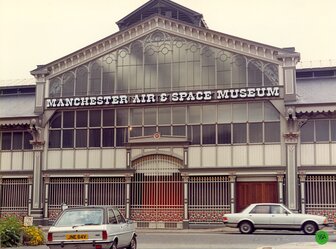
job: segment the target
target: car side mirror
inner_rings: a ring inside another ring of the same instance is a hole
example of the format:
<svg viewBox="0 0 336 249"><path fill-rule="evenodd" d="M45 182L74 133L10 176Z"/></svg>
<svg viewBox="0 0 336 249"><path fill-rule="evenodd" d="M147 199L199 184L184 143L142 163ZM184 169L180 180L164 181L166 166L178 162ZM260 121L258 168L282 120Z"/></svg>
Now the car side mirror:
<svg viewBox="0 0 336 249"><path fill-rule="evenodd" d="M127 219L126 222L128 224L133 224L133 221L129 219Z"/></svg>

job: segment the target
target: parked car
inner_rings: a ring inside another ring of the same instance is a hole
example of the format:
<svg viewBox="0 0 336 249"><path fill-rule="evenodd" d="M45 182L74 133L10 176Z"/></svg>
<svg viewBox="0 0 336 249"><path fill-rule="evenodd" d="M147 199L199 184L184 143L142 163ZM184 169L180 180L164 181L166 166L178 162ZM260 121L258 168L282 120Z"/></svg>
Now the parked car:
<svg viewBox="0 0 336 249"><path fill-rule="evenodd" d="M59 248L92 249L116 249L120 248L135 249L137 248L137 243L134 225L131 221L126 221L120 211L115 207L87 207L67 208L58 217L55 222L50 228L48 232L47 246L51 249Z"/></svg>
<svg viewBox="0 0 336 249"><path fill-rule="evenodd" d="M229 227L235 227L239 228L240 232L244 234L248 234L252 233L257 229L269 229L273 230L277 229L282 230L301 230L308 235L312 235L316 233L316 231L320 229L324 226L328 225L327 218L323 216L304 214L295 213L291 212L288 208L281 204L273 203L255 203L257 204L252 204L239 213L227 214L223 215L223 222Z"/></svg>
<svg viewBox="0 0 336 249"><path fill-rule="evenodd" d="M334 233L336 234L336 216L334 219L334 224L333 228L335 231Z"/></svg>

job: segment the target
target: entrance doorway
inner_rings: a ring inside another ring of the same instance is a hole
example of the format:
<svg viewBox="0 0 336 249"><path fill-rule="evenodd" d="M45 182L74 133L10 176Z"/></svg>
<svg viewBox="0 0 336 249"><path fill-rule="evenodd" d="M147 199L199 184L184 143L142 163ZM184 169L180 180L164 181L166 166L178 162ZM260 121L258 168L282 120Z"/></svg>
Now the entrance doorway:
<svg viewBox="0 0 336 249"><path fill-rule="evenodd" d="M236 200L236 211L239 212L252 203L262 203L266 202L271 203L278 203L278 186L277 182L237 182L236 189L237 189Z"/></svg>
<svg viewBox="0 0 336 249"><path fill-rule="evenodd" d="M182 160L176 158L171 156L163 155L149 155L141 158L133 162L132 165L136 171L132 181L131 196L131 219L137 221L138 227L164 228L173 227L177 227L177 223L183 221L183 202L184 194L183 181L179 169L182 165Z"/></svg>

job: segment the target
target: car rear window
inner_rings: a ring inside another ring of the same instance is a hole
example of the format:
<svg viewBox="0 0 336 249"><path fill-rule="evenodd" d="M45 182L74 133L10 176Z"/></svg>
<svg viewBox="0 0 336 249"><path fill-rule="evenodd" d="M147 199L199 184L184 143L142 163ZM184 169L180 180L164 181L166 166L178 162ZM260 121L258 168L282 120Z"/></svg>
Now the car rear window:
<svg viewBox="0 0 336 249"><path fill-rule="evenodd" d="M93 225L98 225L102 224L103 220L103 210L101 209L87 209L83 210L77 209L75 210L66 210L55 224L56 227L72 226Z"/></svg>

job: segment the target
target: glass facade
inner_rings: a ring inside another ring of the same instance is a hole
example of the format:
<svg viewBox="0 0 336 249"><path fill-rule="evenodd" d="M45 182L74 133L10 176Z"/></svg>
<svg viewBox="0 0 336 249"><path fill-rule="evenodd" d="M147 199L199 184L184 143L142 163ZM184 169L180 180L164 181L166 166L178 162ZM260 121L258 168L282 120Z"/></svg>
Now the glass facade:
<svg viewBox="0 0 336 249"><path fill-rule="evenodd" d="M310 143L319 142L321 143L336 142L336 119L317 119L313 120L309 120L301 127L300 132L301 143Z"/></svg>
<svg viewBox="0 0 336 249"><path fill-rule="evenodd" d="M2 131L4 132L0 132L0 145L1 151L10 150L32 150L32 146L29 141L33 139L30 133L29 133L25 131Z"/></svg>
<svg viewBox="0 0 336 249"><path fill-rule="evenodd" d="M153 92L211 89L218 89L252 87L278 85L278 65L266 62L194 42L160 32L156 32L108 54L57 77L50 79L49 97L57 97L105 95L113 94Z"/></svg>

